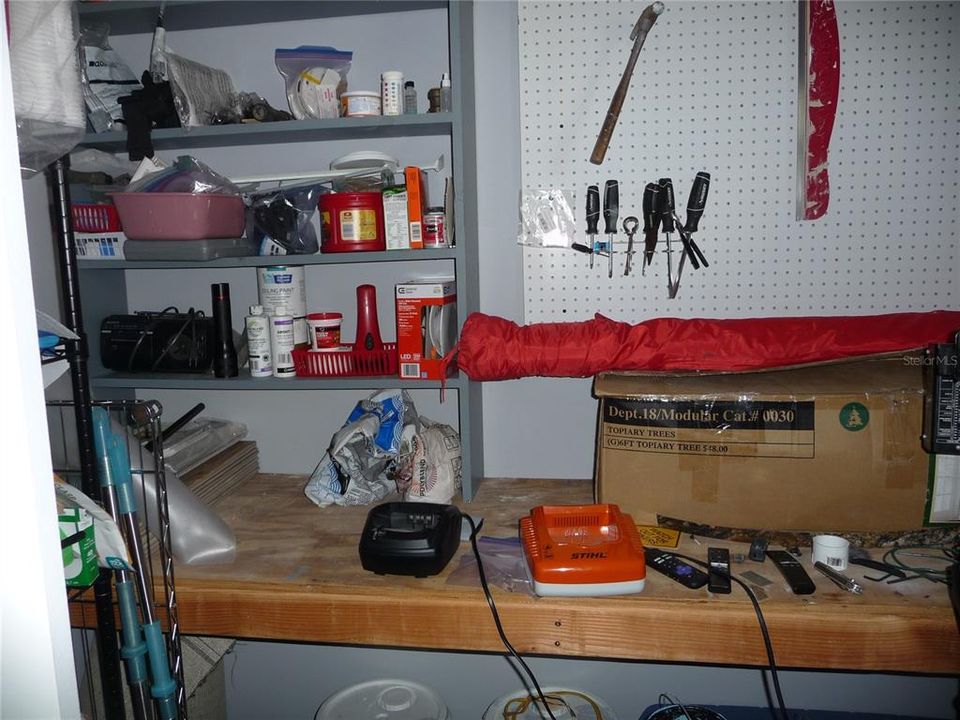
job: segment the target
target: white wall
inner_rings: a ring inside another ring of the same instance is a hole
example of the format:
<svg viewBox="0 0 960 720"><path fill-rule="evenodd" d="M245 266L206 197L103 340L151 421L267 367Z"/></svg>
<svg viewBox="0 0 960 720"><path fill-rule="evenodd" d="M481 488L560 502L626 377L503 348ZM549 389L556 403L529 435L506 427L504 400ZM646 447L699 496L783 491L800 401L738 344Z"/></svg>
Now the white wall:
<svg viewBox="0 0 960 720"><path fill-rule="evenodd" d="M4 548L2 568L3 585L0 621L0 717L20 719L79 718L78 694L75 680L49 448L47 438L35 319L31 299L33 292L20 174L4 10L0 7L0 234L3 258L0 262L0 323L6 337L4 399L4 419L0 425L0 455L4 479L0 486L0 547Z"/></svg>
<svg viewBox="0 0 960 720"><path fill-rule="evenodd" d="M523 323L523 274L521 249L516 240L519 219L520 177L520 133L519 48L516 4L511 1L479 2L475 13L478 186L479 241L482 248L480 263L480 295L482 312ZM484 384L484 468L487 477L587 478L592 476L596 402L590 396L591 380L530 378Z"/></svg>

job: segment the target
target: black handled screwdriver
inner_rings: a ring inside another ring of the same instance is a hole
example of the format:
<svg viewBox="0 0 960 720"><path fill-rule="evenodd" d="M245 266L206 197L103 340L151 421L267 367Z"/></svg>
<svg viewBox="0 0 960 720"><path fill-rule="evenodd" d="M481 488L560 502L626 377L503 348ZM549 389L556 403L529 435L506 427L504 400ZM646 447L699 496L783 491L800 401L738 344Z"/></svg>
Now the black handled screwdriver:
<svg viewBox="0 0 960 720"><path fill-rule="evenodd" d="M587 190L586 205L587 234L590 241L590 264L591 270L594 266L594 256L597 251L596 238L598 231L598 224L600 213L599 189L597 185L590 185Z"/></svg>
<svg viewBox="0 0 960 720"><path fill-rule="evenodd" d="M698 224L703 214L708 194L710 182L710 174L702 171L697 173L696 177L693 183L687 206L687 218L683 228L689 235L698 231Z"/></svg>
<svg viewBox="0 0 960 720"><path fill-rule="evenodd" d="M617 180L608 180L605 185L603 214L605 223L605 233L607 237L608 265L608 277L613 278L613 269L614 239L617 232L617 225L619 213L619 185Z"/></svg>
<svg viewBox="0 0 960 720"><path fill-rule="evenodd" d="M652 263L658 238L660 223L660 217L658 210L660 187L655 183L648 183L645 188L642 203L645 241L644 260L642 271L645 275L645 267Z"/></svg>
<svg viewBox="0 0 960 720"><path fill-rule="evenodd" d="M710 267L696 242L692 239L692 234L697 231L699 222L703 214L709 189L710 177L709 173L699 171L692 186L687 206L687 222L681 226L680 220L676 217L677 230L688 251L693 253L704 267ZM691 254L691 261L693 264L694 258Z"/></svg>
<svg viewBox="0 0 960 720"><path fill-rule="evenodd" d="M599 190L597 185L588 186L586 198L586 207L587 233L589 240L589 245L585 245L578 243L572 243L571 248L579 252L590 254L590 267L593 268L594 264L594 255L597 251L596 237L598 233L598 222L600 213Z"/></svg>

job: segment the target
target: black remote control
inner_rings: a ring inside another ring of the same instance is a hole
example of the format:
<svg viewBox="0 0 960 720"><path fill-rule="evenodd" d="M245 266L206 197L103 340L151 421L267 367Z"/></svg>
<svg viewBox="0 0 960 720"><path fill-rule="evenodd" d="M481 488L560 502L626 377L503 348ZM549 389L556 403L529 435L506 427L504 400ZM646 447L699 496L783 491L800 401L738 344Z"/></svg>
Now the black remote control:
<svg viewBox="0 0 960 720"><path fill-rule="evenodd" d="M698 589L707 584L709 578L707 574L684 562L668 552L648 547L644 549L647 566L665 575L671 579L691 589Z"/></svg>
<svg viewBox="0 0 960 720"><path fill-rule="evenodd" d="M815 592L816 586L797 559L787 551L781 550L767 550L766 554L774 563L788 583L794 594L801 595L811 594Z"/></svg>
<svg viewBox="0 0 960 720"><path fill-rule="evenodd" d="M724 548L709 548L707 557L709 568L709 582L708 589L711 593L722 594L731 594L730 566L730 554L728 549Z"/></svg>

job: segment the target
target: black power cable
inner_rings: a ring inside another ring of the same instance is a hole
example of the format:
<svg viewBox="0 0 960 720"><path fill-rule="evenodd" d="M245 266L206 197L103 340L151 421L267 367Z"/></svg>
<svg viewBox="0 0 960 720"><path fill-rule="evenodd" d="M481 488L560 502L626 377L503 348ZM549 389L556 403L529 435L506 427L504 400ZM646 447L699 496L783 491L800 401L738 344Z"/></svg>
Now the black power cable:
<svg viewBox="0 0 960 720"><path fill-rule="evenodd" d="M789 720L789 715L785 705L780 685L776 663L768 629L758 600L750 587L739 578L730 573L729 578L738 584L745 592L753 605L758 621L767 655L769 668L780 715L783 720ZM710 570L709 564L696 558L677 553L671 553L672 555Z"/></svg>
<svg viewBox="0 0 960 720"><path fill-rule="evenodd" d="M554 715L534 673L506 637L494 600L490 591L476 539L483 526L483 520L476 524L471 516L461 512L461 517L467 521L471 528L470 542L476 559L479 577L483 591L491 611L500 639L510 655L518 662L535 688L539 698L551 720L557 720Z"/></svg>

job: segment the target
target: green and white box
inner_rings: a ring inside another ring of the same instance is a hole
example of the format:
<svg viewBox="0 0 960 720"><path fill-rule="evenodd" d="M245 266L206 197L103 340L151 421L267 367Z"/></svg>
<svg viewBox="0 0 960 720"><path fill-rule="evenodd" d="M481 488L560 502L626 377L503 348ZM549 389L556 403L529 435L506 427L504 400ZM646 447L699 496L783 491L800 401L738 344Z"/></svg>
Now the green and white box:
<svg viewBox="0 0 960 720"><path fill-rule="evenodd" d="M62 555L66 585L72 587L86 587L92 584L99 574L93 520L89 513L82 508L64 508L58 516L61 541L80 532L81 538L62 549Z"/></svg>

